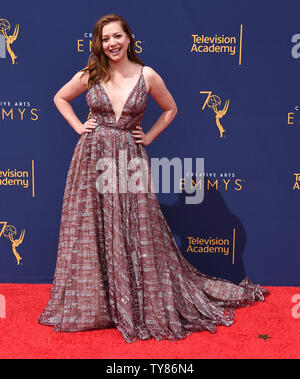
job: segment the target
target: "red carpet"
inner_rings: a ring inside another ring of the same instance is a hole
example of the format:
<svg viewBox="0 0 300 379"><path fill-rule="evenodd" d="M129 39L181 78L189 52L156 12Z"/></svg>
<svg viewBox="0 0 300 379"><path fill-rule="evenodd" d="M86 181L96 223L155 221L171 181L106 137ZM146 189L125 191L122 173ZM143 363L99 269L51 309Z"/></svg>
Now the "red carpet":
<svg viewBox="0 0 300 379"><path fill-rule="evenodd" d="M300 288L284 287L268 287L271 293L264 303L258 303L248 308L241 308L237 310L234 324L229 327L218 327L217 333L201 332L194 333L185 339L176 342L151 340L136 342L129 344L124 341L119 331L114 329L65 334L54 332L51 327L39 325L36 320L46 304L49 298L50 285L0 284L0 295L4 295L6 302L6 318L0 318L0 355L0 359L29 359L50 358L67 359L92 358L124 359L128 358L137 359L201 359L205 358L214 359L260 358L265 359L300 359L300 305ZM258 338L259 334L270 338ZM3 313L0 308L0 317ZM297 303L292 301L293 297Z"/></svg>

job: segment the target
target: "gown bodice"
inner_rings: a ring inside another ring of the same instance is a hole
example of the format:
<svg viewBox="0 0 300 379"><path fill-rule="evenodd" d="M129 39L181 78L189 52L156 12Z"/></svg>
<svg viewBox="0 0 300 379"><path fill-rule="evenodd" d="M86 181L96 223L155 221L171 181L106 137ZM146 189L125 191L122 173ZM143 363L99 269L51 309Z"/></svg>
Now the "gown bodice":
<svg viewBox="0 0 300 379"><path fill-rule="evenodd" d="M135 126L140 126L146 108L147 100L147 91L142 68L139 78L135 85L129 94L118 120L117 120L110 100L103 86L100 82L94 83L88 91L86 95L86 100L91 112L91 117L96 119L99 126L104 126L114 128L123 131L131 131L137 127Z"/></svg>

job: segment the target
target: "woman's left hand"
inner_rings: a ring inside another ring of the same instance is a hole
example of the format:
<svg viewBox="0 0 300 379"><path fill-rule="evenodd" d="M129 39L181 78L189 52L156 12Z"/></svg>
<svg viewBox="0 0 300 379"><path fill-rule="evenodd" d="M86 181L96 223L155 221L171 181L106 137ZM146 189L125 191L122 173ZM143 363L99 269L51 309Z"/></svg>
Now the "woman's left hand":
<svg viewBox="0 0 300 379"><path fill-rule="evenodd" d="M149 145L152 141L150 137L146 134L145 134L140 126L138 126L135 128L140 130L133 130L132 133L135 139L136 139L135 142L144 145L142 146L146 146Z"/></svg>

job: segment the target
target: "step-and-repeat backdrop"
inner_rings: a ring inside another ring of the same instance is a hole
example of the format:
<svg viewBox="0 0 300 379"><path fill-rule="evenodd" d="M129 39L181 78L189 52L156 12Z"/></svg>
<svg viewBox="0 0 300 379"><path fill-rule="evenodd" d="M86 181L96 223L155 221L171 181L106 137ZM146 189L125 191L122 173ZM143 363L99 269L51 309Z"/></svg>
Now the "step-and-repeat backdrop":
<svg viewBox="0 0 300 379"><path fill-rule="evenodd" d="M239 282L245 275L255 282L267 285L300 285L300 259L299 246L300 224L300 88L299 84L300 64L300 1L242 1L167 0L159 1L117 0L110 2L91 0L84 2L51 0L46 2L29 0L1 3L0 19L0 282L51 283L55 269L62 203L67 172L76 143L80 138L59 113L53 102L53 95L85 65L90 54L93 25L101 17L109 13L119 14L128 21L135 39L136 52L145 65L152 67L162 78L178 105L178 114L169 126L146 150L160 180L156 188L158 200L183 256L203 273ZM150 95L142 126L145 131L149 130L163 111ZM71 103L81 121L87 120L89 111L84 94ZM162 185L163 180L170 177L169 185ZM164 171L158 166L164 159Z"/></svg>

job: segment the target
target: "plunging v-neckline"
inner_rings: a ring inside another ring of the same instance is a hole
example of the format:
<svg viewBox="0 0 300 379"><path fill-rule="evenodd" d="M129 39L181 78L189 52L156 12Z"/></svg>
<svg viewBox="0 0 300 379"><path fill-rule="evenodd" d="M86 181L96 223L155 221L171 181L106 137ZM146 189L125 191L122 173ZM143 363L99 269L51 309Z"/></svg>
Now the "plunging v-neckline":
<svg viewBox="0 0 300 379"><path fill-rule="evenodd" d="M112 106L111 100L110 99L103 85L99 82L100 85L103 90L104 93L107 98L108 102L114 117L114 121L116 125L117 124L121 118L124 112L126 106L133 92L136 88L139 83L143 73L143 65L141 71L141 72L139 77L136 83L130 92L125 102L121 113L118 119L116 119L116 115Z"/></svg>

